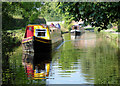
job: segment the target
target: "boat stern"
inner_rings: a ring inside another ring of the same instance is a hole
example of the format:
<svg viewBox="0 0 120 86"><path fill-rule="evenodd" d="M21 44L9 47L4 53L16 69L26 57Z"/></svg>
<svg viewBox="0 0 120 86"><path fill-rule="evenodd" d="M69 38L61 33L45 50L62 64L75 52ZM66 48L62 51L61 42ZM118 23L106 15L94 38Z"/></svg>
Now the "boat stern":
<svg viewBox="0 0 120 86"><path fill-rule="evenodd" d="M44 25L45 26L42 25L40 26L34 26L34 36L36 41L40 41L45 43L49 42L45 40L51 40L50 37L50 33L48 27Z"/></svg>

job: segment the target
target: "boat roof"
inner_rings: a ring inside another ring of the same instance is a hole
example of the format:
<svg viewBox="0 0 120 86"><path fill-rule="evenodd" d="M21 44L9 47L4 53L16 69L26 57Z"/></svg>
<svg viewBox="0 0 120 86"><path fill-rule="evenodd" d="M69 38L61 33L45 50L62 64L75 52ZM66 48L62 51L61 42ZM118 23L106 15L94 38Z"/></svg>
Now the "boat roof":
<svg viewBox="0 0 120 86"><path fill-rule="evenodd" d="M71 25L74 26L80 26L78 25Z"/></svg>
<svg viewBox="0 0 120 86"><path fill-rule="evenodd" d="M37 24L31 23L27 24L30 25L42 25L37 23L35 23Z"/></svg>
<svg viewBox="0 0 120 86"><path fill-rule="evenodd" d="M29 24L25 27L30 26L41 26L46 28L49 27L45 24Z"/></svg>

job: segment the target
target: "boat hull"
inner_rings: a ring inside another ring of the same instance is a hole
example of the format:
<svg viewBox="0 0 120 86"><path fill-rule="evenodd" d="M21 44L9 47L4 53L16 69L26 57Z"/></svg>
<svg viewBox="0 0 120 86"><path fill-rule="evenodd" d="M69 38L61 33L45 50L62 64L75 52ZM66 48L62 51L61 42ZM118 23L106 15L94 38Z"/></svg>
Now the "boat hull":
<svg viewBox="0 0 120 86"><path fill-rule="evenodd" d="M29 41L22 43L23 49L23 51L28 52L37 52L35 53L40 52L46 52L51 51L52 47L51 42L51 40L47 40L39 38L33 37L33 39Z"/></svg>
<svg viewBox="0 0 120 86"><path fill-rule="evenodd" d="M81 35L81 31L79 30L71 30L71 35L76 36L80 36Z"/></svg>
<svg viewBox="0 0 120 86"><path fill-rule="evenodd" d="M33 37L33 39L29 41L22 43L24 53L25 52L29 52L27 53L32 52L36 52L34 53L43 52L49 52L55 50L59 44L60 45L63 41L63 39L60 40L60 39L56 41L52 42L52 40L47 40L39 38Z"/></svg>

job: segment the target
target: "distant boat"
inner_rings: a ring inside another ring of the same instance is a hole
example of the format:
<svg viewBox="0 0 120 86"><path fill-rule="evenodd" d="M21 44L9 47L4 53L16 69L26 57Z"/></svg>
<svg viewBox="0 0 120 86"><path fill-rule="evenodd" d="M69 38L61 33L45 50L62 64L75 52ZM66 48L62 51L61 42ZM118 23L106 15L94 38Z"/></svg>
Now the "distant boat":
<svg viewBox="0 0 120 86"><path fill-rule="evenodd" d="M71 39L73 40L79 38L79 36L80 36L85 32L83 27L80 25L74 25L70 28L72 28L70 32L71 32Z"/></svg>
<svg viewBox="0 0 120 86"><path fill-rule="evenodd" d="M82 31L78 30L74 29L76 30L71 30L71 34L75 36L80 36L81 32Z"/></svg>
<svg viewBox="0 0 120 86"><path fill-rule="evenodd" d="M43 25L30 25L26 26L26 29L24 38L22 40L23 51L32 52L36 52L47 51L51 51L49 50L53 49L63 41L63 38L61 34L61 30L57 28L50 28L46 25L42 24Z"/></svg>
<svg viewBox="0 0 120 86"><path fill-rule="evenodd" d="M81 32L80 27L79 25L73 25L72 28L71 32L70 30L72 36L80 36Z"/></svg>

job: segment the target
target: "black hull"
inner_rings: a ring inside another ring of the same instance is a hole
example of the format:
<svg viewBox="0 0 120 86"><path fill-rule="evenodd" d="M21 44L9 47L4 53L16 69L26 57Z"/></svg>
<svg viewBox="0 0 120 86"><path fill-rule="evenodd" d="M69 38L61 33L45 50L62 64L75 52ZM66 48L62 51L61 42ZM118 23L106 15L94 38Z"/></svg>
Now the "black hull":
<svg viewBox="0 0 120 86"><path fill-rule="evenodd" d="M22 44L23 48L23 50L25 53L29 53L34 52L35 53L39 53L44 52L42 53L46 52L50 52L54 51L57 47L58 46L64 41L62 40L60 40L56 42L52 43L51 40L38 40L40 41L33 40L35 41L31 40L33 41L26 42Z"/></svg>
<svg viewBox="0 0 120 86"><path fill-rule="evenodd" d="M42 52L48 52L52 50L52 46L51 43L46 43L35 41L34 41L33 45L34 43L34 51L35 53Z"/></svg>
<svg viewBox="0 0 120 86"><path fill-rule="evenodd" d="M52 47L51 43L49 43L51 42L47 43L36 41L32 41L34 40L27 42L26 42L22 44L23 48L24 53L25 52L29 52L27 53L32 52L37 53L42 52L46 52L51 51Z"/></svg>

